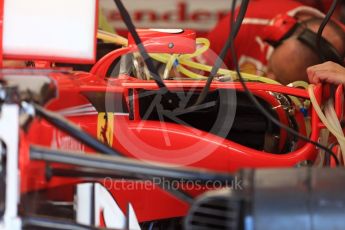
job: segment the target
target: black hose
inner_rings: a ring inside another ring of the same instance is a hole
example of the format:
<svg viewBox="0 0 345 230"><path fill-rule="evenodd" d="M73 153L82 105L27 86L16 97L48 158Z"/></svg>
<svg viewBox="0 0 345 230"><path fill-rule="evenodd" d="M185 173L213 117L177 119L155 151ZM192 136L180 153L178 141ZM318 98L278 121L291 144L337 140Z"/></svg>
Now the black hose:
<svg viewBox="0 0 345 230"><path fill-rule="evenodd" d="M134 25L128 12L124 6L121 0L114 0L125 23L138 48L141 55L150 73L158 86L163 92L167 92L168 90L165 84L159 75L157 70L154 65L151 58L148 54L144 46L143 45Z"/></svg>
<svg viewBox="0 0 345 230"><path fill-rule="evenodd" d="M230 47L230 40L228 39L224 45L211 70L210 74L204 87L195 104L196 105L203 103L209 91L209 89L213 80L222 64L225 57ZM236 21L231 28L229 35L230 36L228 37L233 36L235 39L239 31L243 20L245 16L246 10L248 6L249 1L242 1L238 15ZM236 5L236 0L232 1L232 12L230 18L231 22L234 16L235 10L234 9Z"/></svg>
<svg viewBox="0 0 345 230"><path fill-rule="evenodd" d="M240 69L237 58L234 45L234 41L235 37L231 35L228 39L230 44L230 48L233 61L239 80L245 92L248 97L263 115L273 123L281 128L285 130L294 136L297 137L302 140L310 143L323 150L333 157L338 167L340 163L336 155L331 150L317 142L313 141L307 137L299 133L298 132L282 123L270 114L259 102L256 98L251 92L248 88L240 72ZM243 2L247 2L250 0L243 0Z"/></svg>
<svg viewBox="0 0 345 230"><path fill-rule="evenodd" d="M326 155L325 156L325 166L330 166L331 162L330 159L330 155L328 154ZM336 142L331 143L328 147L329 149L333 151L333 148L339 143Z"/></svg>
<svg viewBox="0 0 345 230"><path fill-rule="evenodd" d="M322 62L328 61L326 57L323 53L323 50L321 46L321 40L323 31L326 26L330 20L338 4L338 0L333 0L333 1L330 8L325 17L320 25L320 26L317 33L316 43L319 51L320 51L320 57Z"/></svg>

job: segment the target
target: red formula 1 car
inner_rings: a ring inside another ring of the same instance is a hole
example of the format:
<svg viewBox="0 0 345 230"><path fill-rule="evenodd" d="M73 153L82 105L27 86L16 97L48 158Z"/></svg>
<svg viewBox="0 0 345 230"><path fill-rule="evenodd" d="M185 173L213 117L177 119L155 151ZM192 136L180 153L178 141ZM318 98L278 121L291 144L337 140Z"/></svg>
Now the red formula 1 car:
<svg viewBox="0 0 345 230"><path fill-rule="evenodd" d="M174 75L165 80L163 86L153 80L145 79L146 69L142 65L143 59L136 54L143 47L158 60L173 58L169 65L182 65L187 59L177 58L173 55L189 55L189 61L193 62L193 54L199 51L194 32L189 30L143 30L138 32L143 43L138 47L130 35L128 46L113 51L101 58L92 68L90 72L73 71L65 67L47 68L53 62L86 62L90 53L94 55L94 47L83 56L70 45L60 50L51 50L49 54L37 50L38 54L34 56L33 51L8 42L3 45L3 57L8 58L46 61L36 62L36 67L22 68L2 68L1 73L1 117L0 121L1 151L1 210L4 216L2 224L6 229L35 228L47 228L56 229L67 228L84 229L102 227L121 229L151 229L155 227L162 229L179 227L195 197L206 191L235 185L231 174L242 168L291 167L306 165L317 160L323 161L314 145L299 140L262 115L246 96L240 83L229 80L229 76L221 75L212 83L203 103L196 103L205 84L205 80L194 80ZM306 89L248 81L247 86L267 111L282 123L314 141L321 139L320 130L324 127L313 108L307 105L310 97ZM328 92L319 86L314 89L317 101L321 103ZM343 104L341 100L335 100L335 111L339 119L343 116ZM5 0L5 9L15 15L15 6ZM94 30L86 30L84 36L95 42ZM5 42L12 35L9 28L4 27ZM96 2L91 1L90 7L96 19ZM341 99L344 91L340 87L335 92ZM7 16L3 25L15 21ZM65 53L60 58L53 53ZM247 76L260 81L260 77ZM334 165L334 161L328 159L328 163ZM42 62L45 68L37 67ZM37 45L33 38L32 47ZM185 65L187 72L192 70Z"/></svg>

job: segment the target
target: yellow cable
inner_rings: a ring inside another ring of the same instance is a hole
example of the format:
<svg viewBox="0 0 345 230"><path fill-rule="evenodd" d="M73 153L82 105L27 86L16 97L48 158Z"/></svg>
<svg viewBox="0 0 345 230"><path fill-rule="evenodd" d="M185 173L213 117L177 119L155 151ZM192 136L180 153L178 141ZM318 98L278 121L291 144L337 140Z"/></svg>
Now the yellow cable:
<svg viewBox="0 0 345 230"><path fill-rule="evenodd" d="M202 46L196 50L193 54L188 54L180 55L172 54L174 55L166 54L150 54L151 57L160 62L167 64L164 74L165 78L170 71L176 59L180 65L177 66L177 70L186 76L195 79L207 79L207 77L196 73L187 69L182 65L199 70L210 72L212 68L212 66L207 65L195 62L189 59L193 58L198 57L209 49L210 43L208 39L204 38L197 38L196 41L197 44L202 44ZM118 35L99 30L98 29L97 38L102 39L106 41L113 42L120 45L127 46L128 44L127 39ZM272 84L281 84L278 82L268 78L246 73L241 73L241 74L245 80L262 82ZM218 71L218 74L224 75L232 77L233 81L237 79L237 72L229 70L220 68ZM289 96L295 104L300 107L303 107L302 103L295 97Z"/></svg>
<svg viewBox="0 0 345 230"><path fill-rule="evenodd" d="M128 44L128 40L125 38L119 35L107 32L102 30L98 30L97 33L97 38L105 41L110 42L123 46L127 46Z"/></svg>
<svg viewBox="0 0 345 230"><path fill-rule="evenodd" d="M171 56L169 60L166 64L166 65L163 75L163 79L168 79L169 74L174 64L176 59L177 59L178 55L179 54L175 54L171 55Z"/></svg>
<svg viewBox="0 0 345 230"><path fill-rule="evenodd" d="M332 100L330 100L326 103L325 110L325 115L328 120L335 130L337 130L340 135L344 137L344 133L343 133L341 125L336 114ZM344 160L345 158L345 141L343 141L337 138L342 154Z"/></svg>
<svg viewBox="0 0 345 230"><path fill-rule="evenodd" d="M196 51L192 54L187 54L181 55L180 60L189 59L191 59L199 56L208 50L210 46L210 41L208 39L204 38L197 38L196 40L196 44L198 45L202 44L202 46L196 49Z"/></svg>
<svg viewBox="0 0 345 230"><path fill-rule="evenodd" d="M310 97L310 100L318 116L322 122L331 133L335 136L339 143L343 159L345 159L345 137L339 121L336 114L334 109L333 102L328 102L326 105L326 115L323 113L316 99L314 92L314 85L310 85L308 88L308 92Z"/></svg>
<svg viewBox="0 0 345 230"><path fill-rule="evenodd" d="M186 76L195 79L207 79L207 77L196 73L184 67L184 66L203 71L211 72L212 66L207 65L195 62L189 59L191 59L199 56L209 49L210 44L209 40L202 38L197 38L196 43L203 45L192 54L177 55L177 54L169 55L171 54L150 54L151 57L158 61L167 64L164 73L165 78L167 77L176 60L178 61L179 65L177 66L177 70ZM310 97L310 100L314 108L320 119L330 132L337 138L342 150L343 157L345 160L345 138L344 134L339 126L339 121L335 115L334 109L327 109L327 118L323 113L315 97L313 89L314 86L302 81L297 81L290 84L288 84L294 87L301 87L307 89ZM124 46L128 46L128 40L125 38L118 35L99 30L97 33L97 38ZM281 83L268 78L246 73L241 73L245 80L262 82L272 84L279 84ZM220 68L217 74L231 76L234 81L237 77L237 72ZM290 96L295 105L302 107L304 107L297 97Z"/></svg>
<svg viewBox="0 0 345 230"><path fill-rule="evenodd" d="M196 73L187 69L183 65L199 70L210 72L212 68L212 66L207 65L188 60L184 58L184 55L180 55L177 59L180 65L177 66L177 70L186 76L187 76L193 79L207 79L207 77ZM245 80L263 82L263 83L276 84L280 84L280 83L272 79L251 74L245 73L241 73L242 76ZM169 54L150 54L151 57L158 61L165 63L169 60ZM237 73L234 71L229 70L221 68L218 70L218 74L229 76L231 76L234 81L237 77ZM300 108L304 107L301 101L297 98L293 96L289 96L294 103L294 104Z"/></svg>
<svg viewBox="0 0 345 230"><path fill-rule="evenodd" d="M178 65L177 68L178 71L187 76L190 76L188 77L196 80L200 79L203 80L207 79L207 77L196 73L192 71L189 70L181 65Z"/></svg>
<svg viewBox="0 0 345 230"><path fill-rule="evenodd" d="M287 86L294 87L298 87L302 88L307 89L309 84L307 82L303 81L296 81L294 82L293 82L287 85Z"/></svg>
<svg viewBox="0 0 345 230"><path fill-rule="evenodd" d="M337 139L341 141L345 141L345 138L343 133L339 133L328 120L322 111L316 99L314 92L314 85L309 85L308 90L311 102L318 116L322 122L327 128Z"/></svg>

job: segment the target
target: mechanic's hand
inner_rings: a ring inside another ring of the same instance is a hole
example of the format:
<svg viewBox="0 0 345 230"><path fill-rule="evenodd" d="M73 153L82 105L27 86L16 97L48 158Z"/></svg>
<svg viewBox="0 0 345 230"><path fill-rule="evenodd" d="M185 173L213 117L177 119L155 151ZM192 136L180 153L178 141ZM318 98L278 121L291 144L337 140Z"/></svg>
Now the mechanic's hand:
<svg viewBox="0 0 345 230"><path fill-rule="evenodd" d="M324 63L307 68L307 72L310 84L316 84L322 82L326 82L336 84L345 84L345 68L342 66L333 62L328 61Z"/></svg>

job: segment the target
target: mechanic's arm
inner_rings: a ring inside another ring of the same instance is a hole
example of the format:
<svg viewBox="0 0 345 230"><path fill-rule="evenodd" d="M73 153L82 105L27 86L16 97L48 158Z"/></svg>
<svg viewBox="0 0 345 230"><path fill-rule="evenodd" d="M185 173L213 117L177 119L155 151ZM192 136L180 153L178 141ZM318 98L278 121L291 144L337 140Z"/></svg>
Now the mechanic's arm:
<svg viewBox="0 0 345 230"><path fill-rule="evenodd" d="M307 70L308 77L310 83L315 84L322 82L326 82L336 84L345 84L345 68L342 66L333 62L326 62L321 64L309 67Z"/></svg>

